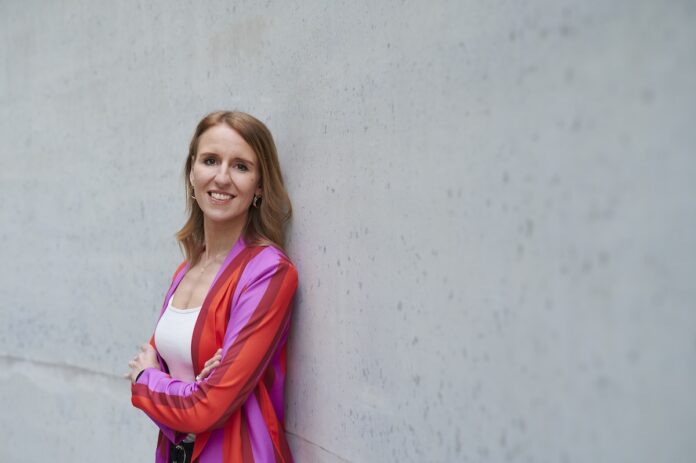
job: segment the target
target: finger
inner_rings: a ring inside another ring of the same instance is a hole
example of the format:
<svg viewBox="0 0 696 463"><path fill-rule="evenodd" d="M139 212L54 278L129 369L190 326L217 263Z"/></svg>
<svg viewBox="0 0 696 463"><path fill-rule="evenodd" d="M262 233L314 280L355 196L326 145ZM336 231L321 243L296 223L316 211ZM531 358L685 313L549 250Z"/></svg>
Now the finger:
<svg viewBox="0 0 696 463"><path fill-rule="evenodd" d="M199 376L202 378L205 378L209 376L213 368L214 368L220 364L216 361L205 367L201 372Z"/></svg>
<svg viewBox="0 0 696 463"><path fill-rule="evenodd" d="M214 362L205 369L205 377L211 376L210 375L215 368L216 367L219 365L219 362Z"/></svg>
<svg viewBox="0 0 696 463"><path fill-rule="evenodd" d="M129 379L131 378L131 374L129 373L125 373L121 376L125 379Z"/></svg>

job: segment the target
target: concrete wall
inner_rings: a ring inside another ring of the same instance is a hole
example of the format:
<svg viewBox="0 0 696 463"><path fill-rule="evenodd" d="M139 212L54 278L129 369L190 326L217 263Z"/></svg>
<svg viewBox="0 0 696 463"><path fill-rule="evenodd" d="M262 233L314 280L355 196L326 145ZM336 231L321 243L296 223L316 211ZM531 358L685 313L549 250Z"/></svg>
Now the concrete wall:
<svg viewBox="0 0 696 463"><path fill-rule="evenodd" d="M184 219L181 172L190 135L202 114L218 108L242 108L266 121L276 137L295 210L289 249L302 278L290 347L287 430L298 462L688 462L696 452L696 283L696 90L696 6L693 1L526 1L346 2L20 1L0 1L0 251L0 404L2 461L151 461L156 430L145 416L130 406L128 383L119 378L136 346L148 338L179 255L173 235Z"/></svg>

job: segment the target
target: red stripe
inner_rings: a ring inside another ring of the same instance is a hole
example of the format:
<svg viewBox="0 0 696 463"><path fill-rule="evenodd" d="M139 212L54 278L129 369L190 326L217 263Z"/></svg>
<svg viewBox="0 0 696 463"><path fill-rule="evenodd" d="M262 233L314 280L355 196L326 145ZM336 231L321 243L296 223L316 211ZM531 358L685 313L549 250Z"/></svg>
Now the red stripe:
<svg viewBox="0 0 696 463"><path fill-rule="evenodd" d="M277 462L288 463L292 463L292 459L288 445L283 430L282 425L279 421L269 395L265 387L261 386L256 389L261 412L274 447Z"/></svg>
<svg viewBox="0 0 696 463"><path fill-rule="evenodd" d="M245 248L232 260L219 276L217 280L209 291L205 299L195 325L192 337L191 348L192 359L194 363L194 374L197 375L202 370L203 366L208 359L213 356L215 351L220 346L212 346L212 351L208 352L201 352L202 348L203 333L212 334L204 328L211 322L208 316L210 312L216 312L210 310L211 302L222 288L229 287L236 287L243 272L250 260L258 254L263 248ZM237 271L236 278L232 279L230 278ZM207 358L201 360L201 354ZM224 308L229 311L229 306Z"/></svg>
<svg viewBox="0 0 696 463"><path fill-rule="evenodd" d="M271 389L275 380L275 366L272 362L266 370L263 376L263 381L267 389Z"/></svg>
<svg viewBox="0 0 696 463"><path fill-rule="evenodd" d="M284 278L273 279L259 304L259 308L252 316L250 320L237 338L241 341L236 343L230 348L233 354L232 359L223 372L222 378L228 367L232 365L244 346L249 342L252 336L243 336L243 332L253 329L273 307L274 302L283 304L284 315L279 327L285 326L291 314L290 307L290 300L285 301L279 295L280 291L287 292L286 280L293 277L289 272L290 267L282 264ZM241 405L253 388L259 383L259 379L270 358L275 352L284 330L276 328L274 337L271 344L251 376L237 394L237 398L230 404L214 426L220 426L233 411ZM218 376L216 371L213 376Z"/></svg>

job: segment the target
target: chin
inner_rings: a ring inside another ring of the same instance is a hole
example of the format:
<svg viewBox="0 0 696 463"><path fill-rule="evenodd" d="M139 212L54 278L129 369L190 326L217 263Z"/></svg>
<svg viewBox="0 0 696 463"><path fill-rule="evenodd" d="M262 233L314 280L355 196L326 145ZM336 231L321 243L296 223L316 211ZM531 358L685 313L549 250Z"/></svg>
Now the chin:
<svg viewBox="0 0 696 463"><path fill-rule="evenodd" d="M246 216L242 213L231 215L227 214L223 215L219 214L209 214L204 211L204 218L212 222L219 223L233 223L241 221L246 220Z"/></svg>

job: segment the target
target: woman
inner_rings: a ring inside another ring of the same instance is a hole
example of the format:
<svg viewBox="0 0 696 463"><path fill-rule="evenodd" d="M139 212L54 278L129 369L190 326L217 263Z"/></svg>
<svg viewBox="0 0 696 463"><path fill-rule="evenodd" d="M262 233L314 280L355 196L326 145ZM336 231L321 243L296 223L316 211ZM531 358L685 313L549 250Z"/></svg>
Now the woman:
<svg viewBox="0 0 696 463"><path fill-rule="evenodd" d="M246 113L221 111L209 114L200 121L191 141L185 167L188 220L177 236L186 258L175 271L153 336L129 364L133 405L146 413L160 428L156 454L156 463L177 462L293 462L285 437L283 391L285 372L285 355L293 295L297 286L297 271L282 249L284 242L283 224L291 217L291 205L284 187L273 138L263 123Z"/></svg>

